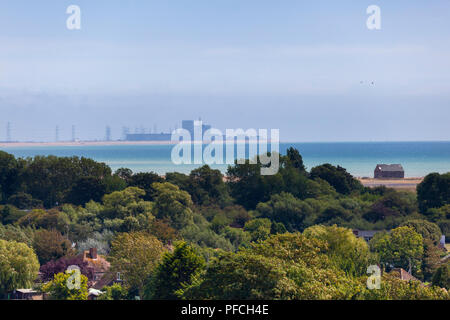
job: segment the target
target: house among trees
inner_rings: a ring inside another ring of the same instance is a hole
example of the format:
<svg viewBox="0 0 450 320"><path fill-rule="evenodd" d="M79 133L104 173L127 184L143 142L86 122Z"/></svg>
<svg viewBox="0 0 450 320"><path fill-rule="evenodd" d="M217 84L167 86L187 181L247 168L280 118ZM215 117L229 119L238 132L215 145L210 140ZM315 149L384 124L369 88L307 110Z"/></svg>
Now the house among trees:
<svg viewBox="0 0 450 320"><path fill-rule="evenodd" d="M400 280L407 281L421 281L410 274L410 273L402 268L395 268L390 272L397 276Z"/></svg>
<svg viewBox="0 0 450 320"><path fill-rule="evenodd" d="M83 263L87 263L87 267L92 270L92 281L89 285L94 286L98 282L106 275L110 268L110 263L103 257L97 254L97 248L91 248L87 251L83 251Z"/></svg>
<svg viewBox="0 0 450 320"><path fill-rule="evenodd" d="M10 295L10 299L17 300L44 300L44 294L41 292L31 289L17 289Z"/></svg>
<svg viewBox="0 0 450 320"><path fill-rule="evenodd" d="M378 164L375 169L374 172L374 178L376 179L389 178L404 178L405 175L404 170L401 164L389 164L391 165L383 164Z"/></svg>
<svg viewBox="0 0 450 320"><path fill-rule="evenodd" d="M381 232L378 230L361 230L355 229L354 228L353 233L357 238L362 238L367 242L368 242L373 238L376 233Z"/></svg>

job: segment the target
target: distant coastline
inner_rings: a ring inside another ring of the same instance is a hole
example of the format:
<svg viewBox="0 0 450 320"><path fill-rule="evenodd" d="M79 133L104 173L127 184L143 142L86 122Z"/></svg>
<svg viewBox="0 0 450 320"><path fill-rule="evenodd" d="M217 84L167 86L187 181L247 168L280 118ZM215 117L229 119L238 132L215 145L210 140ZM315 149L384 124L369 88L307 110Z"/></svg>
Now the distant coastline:
<svg viewBox="0 0 450 320"><path fill-rule="evenodd" d="M30 147L66 147L77 146L75 147L84 146L106 146L135 145L170 145L175 144L178 142L168 141L125 141L118 140L114 141L75 141L47 142L4 142L0 141L0 148ZM450 141L444 140L439 140L437 141L355 141L354 143L404 143L425 142L439 142L446 143ZM322 143L353 143L352 141L336 141L338 142L330 141L317 142L315 141L280 141L279 143ZM244 141L238 141L238 143L244 143Z"/></svg>
<svg viewBox="0 0 450 320"><path fill-rule="evenodd" d="M28 147L59 147L82 146L104 146L127 145L167 145L174 144L177 142L165 141L77 141L73 142L0 142L0 148Z"/></svg>
<svg viewBox="0 0 450 320"><path fill-rule="evenodd" d="M402 164L405 170L405 177L420 179L431 172L445 173L450 171L450 142L439 141L415 142L374 142L283 142L279 144L280 151L283 155L290 146L300 150L306 167L310 169L318 165L327 163L344 168L355 177L372 177L376 165L381 163L390 164ZM187 174L199 166L194 164L176 165L171 161L171 155L174 143L169 141L96 141L28 142L0 142L0 150L8 152L18 158L23 158L52 155L62 157L69 157L74 156L90 158L107 164L114 170L123 167L129 168L135 172L142 172L153 171L161 175L175 171ZM213 164L212 167L226 173L227 164ZM415 182L405 181L399 188L415 188ZM364 180L362 184L377 185L379 181ZM392 185L392 181L386 183Z"/></svg>

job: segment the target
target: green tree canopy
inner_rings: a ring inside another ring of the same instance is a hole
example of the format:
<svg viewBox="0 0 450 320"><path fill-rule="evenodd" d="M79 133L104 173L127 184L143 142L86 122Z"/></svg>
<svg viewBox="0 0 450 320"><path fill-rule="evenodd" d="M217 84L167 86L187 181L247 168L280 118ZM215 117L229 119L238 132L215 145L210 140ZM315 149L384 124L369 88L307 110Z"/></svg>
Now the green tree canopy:
<svg viewBox="0 0 450 320"><path fill-rule="evenodd" d="M337 267L343 270L348 274L359 276L366 274L367 267L370 265L371 258L369 248L365 240L356 237L353 233L351 229L342 228L335 225L331 226L326 226L316 225L306 229L303 234L309 238L313 238L325 241L328 245L326 251L331 260L335 263Z"/></svg>
<svg viewBox="0 0 450 320"><path fill-rule="evenodd" d="M421 234L424 240L428 239L429 240L435 245L439 243L442 233L439 227L439 226L434 223L421 219L412 219L414 220L409 220L402 223L400 226L408 226L413 228L417 233Z"/></svg>
<svg viewBox="0 0 450 320"><path fill-rule="evenodd" d="M323 164L323 165L312 168L309 176L313 179L319 178L324 180L328 182L332 186L336 189L336 191L342 194L349 194L355 190L362 190L362 186L360 182L351 175L343 168L339 166L336 167L330 164Z"/></svg>
<svg viewBox="0 0 450 320"><path fill-rule="evenodd" d="M153 212L154 206L152 202L149 202L142 199L145 195L145 191L136 187L129 187L124 190L114 192L103 197L103 202L104 208L102 211L101 215L104 219L105 225L112 230L121 232L147 230L149 229L154 218Z"/></svg>
<svg viewBox="0 0 450 320"><path fill-rule="evenodd" d="M346 276L344 272L333 267L327 256L320 251L326 249L326 244L319 240L307 238L300 234L284 234L270 237L267 241L252 244L250 249L242 249L236 253L223 252L217 257L211 260L204 274L196 279L193 284L182 289L178 293L185 299L237 299L241 300L252 299L342 299L354 297L362 286L354 280Z"/></svg>
<svg viewBox="0 0 450 320"><path fill-rule="evenodd" d="M450 262L446 262L448 263L443 264L438 268L433 276L432 281L432 285L436 286L450 290Z"/></svg>
<svg viewBox="0 0 450 320"><path fill-rule="evenodd" d="M420 274L421 261L424 251L423 240L422 236L411 227L404 226L391 230L391 232L381 237L372 239L373 242L371 244L375 251L378 253L382 263L387 264L391 264L395 267L400 267L408 271L410 266L413 273L417 275Z"/></svg>
<svg viewBox="0 0 450 320"><path fill-rule="evenodd" d="M56 260L62 257L67 256L71 256L76 252L72 249L72 245L70 241L64 237L63 237L61 233L55 230L40 229L35 232L33 246L41 264L44 264L52 260Z"/></svg>
<svg viewBox="0 0 450 320"><path fill-rule="evenodd" d="M428 209L433 208L438 208L448 204L450 204L450 172L445 174L432 173L426 176L422 182L417 186L417 198L419 203L419 207L422 213L427 213Z"/></svg>
<svg viewBox="0 0 450 320"><path fill-rule="evenodd" d="M59 273L54 275L54 279L43 286L43 291L49 294L49 298L53 300L87 300L88 296L88 279L84 274L79 274L79 288L73 279L76 275L76 271L74 269L73 271L64 273Z"/></svg>
<svg viewBox="0 0 450 320"><path fill-rule="evenodd" d="M10 196L14 194L18 186L19 182L19 177L21 168L19 163L14 156L3 151L0 151L0 203L4 203Z"/></svg>
<svg viewBox="0 0 450 320"><path fill-rule="evenodd" d="M158 219L166 219L170 222L171 226L178 230L182 229L193 222L193 216L192 209L193 204L190 195L186 191L180 190L180 188L170 183L154 183L153 187L155 191L154 202L154 206L155 214Z"/></svg>
<svg viewBox="0 0 450 320"><path fill-rule="evenodd" d="M193 277L197 275L205 266L205 261L203 257L197 254L196 250L190 246L185 242L178 242L175 247L174 251L165 253L160 264L157 268L150 284L147 288L145 296L147 299L170 300L177 299L176 291L182 288L182 285L190 285Z"/></svg>
<svg viewBox="0 0 450 320"><path fill-rule="evenodd" d="M0 239L0 295L4 295L13 290L20 288L30 288L33 282L37 277L40 266L36 255L33 250L23 243L19 243L14 241L8 241Z"/></svg>
<svg viewBox="0 0 450 320"><path fill-rule="evenodd" d="M152 275L155 268L159 263L164 251L163 244L155 237L144 232L131 232L129 233L121 233L112 242L110 254L108 259L111 263L111 267L114 272L119 272L123 274L123 278L125 282L130 290L138 290L141 296L144 294L144 288L148 278Z"/></svg>

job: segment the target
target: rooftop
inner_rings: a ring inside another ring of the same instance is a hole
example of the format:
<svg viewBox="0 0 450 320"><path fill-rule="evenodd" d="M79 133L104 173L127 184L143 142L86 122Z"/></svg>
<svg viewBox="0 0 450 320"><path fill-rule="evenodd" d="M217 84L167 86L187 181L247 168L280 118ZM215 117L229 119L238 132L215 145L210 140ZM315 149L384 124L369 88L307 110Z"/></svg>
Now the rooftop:
<svg viewBox="0 0 450 320"><path fill-rule="evenodd" d="M391 165L385 164L378 164L376 169L383 171L404 171L404 170L401 164L389 164Z"/></svg>

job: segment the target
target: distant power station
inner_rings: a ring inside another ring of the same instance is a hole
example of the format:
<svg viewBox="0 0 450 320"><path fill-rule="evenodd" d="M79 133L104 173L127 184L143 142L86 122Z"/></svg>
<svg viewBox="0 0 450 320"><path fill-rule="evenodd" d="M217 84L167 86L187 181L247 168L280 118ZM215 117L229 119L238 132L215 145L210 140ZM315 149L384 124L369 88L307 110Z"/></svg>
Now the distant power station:
<svg viewBox="0 0 450 320"><path fill-rule="evenodd" d="M131 133L130 134L128 130L124 130L123 133L126 141L171 141L172 133L156 133L156 126L154 126L154 133ZM194 135L194 120L182 120L182 129L187 130L190 134L193 139ZM202 124L202 133L212 128L210 125L206 125Z"/></svg>

